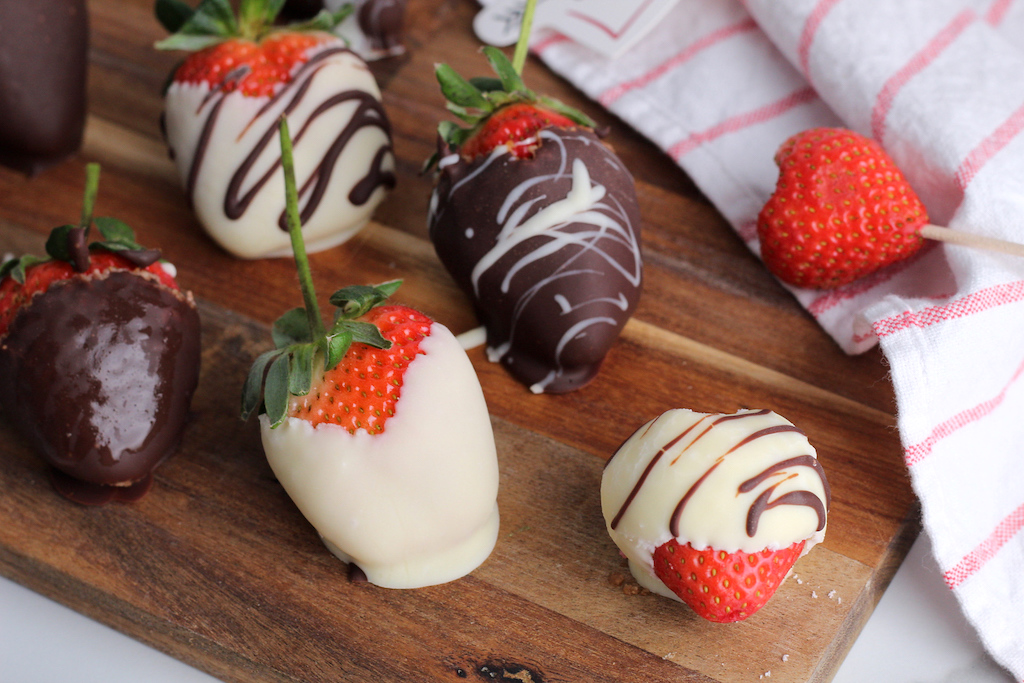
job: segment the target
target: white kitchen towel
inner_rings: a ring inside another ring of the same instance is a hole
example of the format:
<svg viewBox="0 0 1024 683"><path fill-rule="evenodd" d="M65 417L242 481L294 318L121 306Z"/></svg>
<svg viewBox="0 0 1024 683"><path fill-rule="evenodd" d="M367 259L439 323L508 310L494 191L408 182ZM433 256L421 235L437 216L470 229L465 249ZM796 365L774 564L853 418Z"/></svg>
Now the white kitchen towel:
<svg viewBox="0 0 1024 683"><path fill-rule="evenodd" d="M876 138L888 150L926 205L934 223L1024 243L1024 0L681 0L656 30L614 63L550 30L537 34L531 47L548 65L657 144L684 169L756 253L756 215L773 190L778 173L772 156L787 136L814 126L842 126ZM950 245L933 245L912 258L834 292L790 291L846 352L858 353L879 342L891 368L905 459L939 565L968 618L995 659L1024 681L1024 388L1024 259Z"/></svg>

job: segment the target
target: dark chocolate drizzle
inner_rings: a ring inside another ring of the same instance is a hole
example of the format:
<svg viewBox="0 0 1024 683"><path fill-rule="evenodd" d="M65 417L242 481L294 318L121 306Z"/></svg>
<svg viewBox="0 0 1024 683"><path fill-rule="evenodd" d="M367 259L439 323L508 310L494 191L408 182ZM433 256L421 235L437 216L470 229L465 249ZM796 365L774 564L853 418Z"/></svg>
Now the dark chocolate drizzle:
<svg viewBox="0 0 1024 683"><path fill-rule="evenodd" d="M824 528L831 499L831 491L823 470L817 459L810 455L801 455L778 462L739 485L737 493L749 493L770 477L793 467L810 467L817 473L822 483L825 496L824 502L816 495L808 491L791 491L772 501L771 496L781 482L775 484L759 495L748 510L746 529L748 536L754 537L761 516L765 511L781 505L801 505L814 509L818 517L818 531ZM683 511L694 494L726 457L748 444L774 434L789 432L803 434L797 427L783 424L761 429L746 436L726 451L693 483L673 509L669 519L669 530L673 537L679 537L679 527ZM668 442L653 456L610 524L610 529L615 529L644 484L653 468L666 452L704 421L703 417ZM769 414L770 410L759 410L718 417L688 443L669 464L674 465L686 451L712 430L715 426L724 422Z"/></svg>
<svg viewBox="0 0 1024 683"><path fill-rule="evenodd" d="M78 227L68 231L67 236L67 246L68 252L71 258L71 263L76 272L83 273L88 270L90 263L90 257L89 253L86 229L82 227Z"/></svg>
<svg viewBox="0 0 1024 683"><path fill-rule="evenodd" d="M315 171L298 191L300 199L309 192L309 198L300 215L302 221L308 220L323 197L338 159L353 136L361 129L367 127L378 127L390 138L390 125L379 101L368 93L361 91L347 91L331 97L318 107L301 128L294 141L297 145L313 120L331 108L355 99L359 103L356 111L330 147ZM358 206L367 202L374 191L381 186L391 189L396 186L396 176L392 171L383 171L382 164L387 154L392 153L392 146L388 144L377 150L364 177L354 185L349 194L349 201ZM282 230L287 231L286 215L283 211L278 222ZM315 179L311 193L309 188Z"/></svg>
<svg viewBox="0 0 1024 683"><path fill-rule="evenodd" d="M328 186L337 161L354 135L364 127L375 127L383 131L388 141L375 154L365 175L350 192L349 201L358 206L366 203L378 187L394 188L396 181L395 173L382 169L383 162L392 151L390 123L380 102L368 92L352 90L337 93L318 106L293 137L293 144L297 146L312 122L331 109L354 100L358 102L356 112L328 148L312 174L298 190L300 202L305 201L300 210L300 219L305 222L315 213ZM281 165L279 157L244 195L241 190L252 168L265 149L278 138L278 128L276 119L266 129L255 146L232 176L223 203L225 215L235 221L244 214L253 200ZM280 101L287 99L282 114L289 114L304 100L315 75L325 66L324 61L335 55L352 51L342 46L320 50L298 69L293 79L264 104L250 123L250 126L271 107ZM197 179L221 108L225 100L224 84L219 88L211 91L199 109L210 107L197 143L186 186L189 199L194 203ZM287 231L286 215L283 210L277 221L282 230ZM230 74L224 81L237 77Z"/></svg>
<svg viewBox="0 0 1024 683"><path fill-rule="evenodd" d="M816 512L818 519L817 531L824 529L826 518L826 510L818 496L808 491L803 490L793 491L787 493L774 500L770 499L778 485L773 485L760 494L755 500L748 511L746 530L748 536L753 537L756 533L760 517L767 510L784 505L804 506L812 508Z"/></svg>
<svg viewBox="0 0 1024 683"><path fill-rule="evenodd" d="M748 536L754 537L760 517L765 511L780 505L800 505L810 507L815 511L818 517L817 531L824 529L831 500L831 490L821 465L816 458L810 455L801 455L776 463L756 476L742 483L738 489L738 493L748 493L773 475L793 467L810 467L818 474L823 486L825 497L824 504L818 496L806 491L792 491L773 501L770 498L778 484L771 487L758 496L749 510L746 527Z"/></svg>
<svg viewBox="0 0 1024 683"><path fill-rule="evenodd" d="M477 316L486 329L491 358L499 360L516 379L536 390L555 393L577 390L591 380L637 304L642 285L639 211L632 177L619 160L592 132L584 129L547 128L537 135L540 143L533 158L525 159L498 153L467 162L442 145L439 175L428 223L437 254L458 285L473 301ZM520 229L541 211L567 198L576 181L573 173L575 161L583 161L596 194L603 188L604 197L562 222L537 231Z"/></svg>
<svg viewBox="0 0 1024 683"><path fill-rule="evenodd" d="M102 486L123 486L140 482L177 449L186 421L191 398L197 384L200 359L199 318L193 302L152 278L124 271L114 271L99 277L77 276L53 286L16 313L0 348L0 407L14 425L45 460L71 478Z"/></svg>
<svg viewBox="0 0 1024 683"><path fill-rule="evenodd" d="M824 491L826 498L826 504L830 504L831 492L821 464L813 455L801 455L780 462L773 465L754 477L742 483L738 489L740 493L746 493L754 489L773 474L791 467L797 467L801 466L810 467L818 473L824 486Z"/></svg>
<svg viewBox="0 0 1024 683"><path fill-rule="evenodd" d="M186 183L186 195L193 206L198 174L204 160L211 136L224 101L223 97L219 97L212 105L202 128L193 157ZM205 108L209 98L202 104Z"/></svg>
<svg viewBox="0 0 1024 683"><path fill-rule="evenodd" d="M116 253L133 265L141 269L144 269L155 263L161 258L162 252L157 249L125 249L121 250L117 250Z"/></svg>
<svg viewBox="0 0 1024 683"><path fill-rule="evenodd" d="M702 484L721 463L723 459L719 459L709 468L705 472L687 491L674 509L670 519L669 529L674 538L679 536L679 525L683 511L686 505Z"/></svg>
<svg viewBox="0 0 1024 683"><path fill-rule="evenodd" d="M78 227L67 231L67 251L70 257L70 262L76 272L85 273L89 268L91 263L90 250L87 235L87 228ZM162 251L154 249L111 249L105 246L101 248L109 249L131 264L141 269L145 269L160 259Z"/></svg>
<svg viewBox="0 0 1024 683"><path fill-rule="evenodd" d="M685 430L662 447L658 451L645 468L641 475L610 524L611 529L616 529L625 512L642 487L653 468L665 453L672 447L682 439L700 423L700 420Z"/></svg>

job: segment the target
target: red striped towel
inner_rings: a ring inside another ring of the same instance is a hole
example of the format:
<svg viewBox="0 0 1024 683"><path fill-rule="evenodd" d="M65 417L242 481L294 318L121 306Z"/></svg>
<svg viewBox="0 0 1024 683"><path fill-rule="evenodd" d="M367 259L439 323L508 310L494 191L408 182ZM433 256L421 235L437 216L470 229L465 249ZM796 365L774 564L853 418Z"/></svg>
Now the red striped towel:
<svg viewBox="0 0 1024 683"><path fill-rule="evenodd" d="M902 168L936 223L1024 243L1024 0L682 0L644 42L612 63L552 31L537 34L532 48L554 69L660 146L686 171L756 253L755 216L774 189L777 174L772 155L792 133L816 126L846 126L879 140ZM846 352L857 353L879 343L891 367L906 462L940 566L968 618L995 659L1024 681L1024 259L954 246L935 246L900 264L831 293L790 290Z"/></svg>

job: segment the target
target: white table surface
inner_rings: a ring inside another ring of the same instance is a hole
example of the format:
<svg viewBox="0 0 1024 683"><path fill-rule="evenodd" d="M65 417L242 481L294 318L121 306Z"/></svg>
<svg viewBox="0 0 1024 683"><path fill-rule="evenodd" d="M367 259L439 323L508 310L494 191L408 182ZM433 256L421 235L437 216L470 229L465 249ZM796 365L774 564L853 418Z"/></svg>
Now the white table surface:
<svg viewBox="0 0 1024 683"><path fill-rule="evenodd" d="M928 538L921 534L835 678L833 683L1011 683L1012 678L985 653L973 631L967 624L931 556ZM5 579L0 579L0 683L212 683L215 679L164 654ZM780 670L771 681L785 681Z"/></svg>

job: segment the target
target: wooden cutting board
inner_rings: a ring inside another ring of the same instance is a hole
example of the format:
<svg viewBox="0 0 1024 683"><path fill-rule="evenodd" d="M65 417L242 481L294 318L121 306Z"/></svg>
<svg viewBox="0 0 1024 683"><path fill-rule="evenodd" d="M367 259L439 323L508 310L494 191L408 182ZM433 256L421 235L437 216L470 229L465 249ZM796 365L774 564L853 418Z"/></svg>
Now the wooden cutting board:
<svg viewBox="0 0 1024 683"><path fill-rule="evenodd" d="M268 323L301 301L290 260L239 262L213 246L192 217L159 135L160 86L179 56L155 52L150 46L163 35L148 0L91 0L90 121L82 154L32 180L0 168L0 251L40 253L50 227L77 220L85 162L97 159L104 167L96 214L118 216L134 227L142 243L161 247L201 304L204 349L201 379L182 451L159 469L153 491L138 504L79 508L52 493L43 463L0 421L0 573L227 681L753 681L829 681L919 531L916 503L903 467L887 370L878 351L846 357L748 252L683 172L653 146L531 59L526 72L528 82L614 126L610 140L635 175L644 221L645 291L638 310L592 385L567 396L533 395L475 349L470 352L491 410L501 470L499 541L490 559L469 577L443 586L398 592L347 581L345 566L330 555L278 485L262 455L256 423L237 419L241 383L253 357L270 346ZM677 603L637 591L605 531L597 494L603 462L638 425L673 406L728 413L744 407L770 407L802 427L816 447L834 492L827 541L801 560L770 605L743 623L725 626L706 623ZM405 278L399 297L459 333L476 326L471 310L435 257L425 226L430 180L417 174L434 141L433 123L447 116L431 70L441 60L466 73L486 72L470 27L477 5L469 0L414 0L408 9L408 55L373 65L394 130L400 186L377 212L374 223L345 245L311 257L321 300L341 285Z"/></svg>

